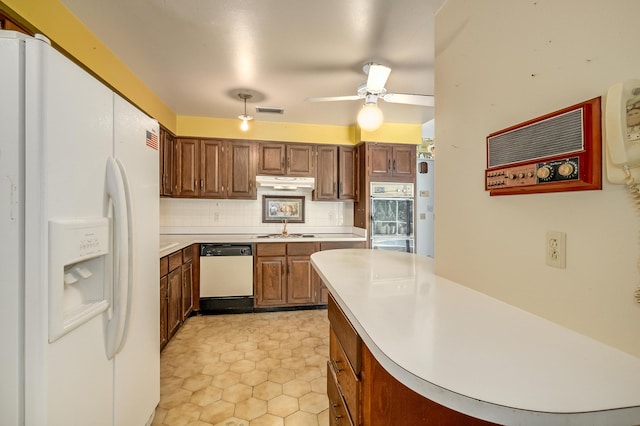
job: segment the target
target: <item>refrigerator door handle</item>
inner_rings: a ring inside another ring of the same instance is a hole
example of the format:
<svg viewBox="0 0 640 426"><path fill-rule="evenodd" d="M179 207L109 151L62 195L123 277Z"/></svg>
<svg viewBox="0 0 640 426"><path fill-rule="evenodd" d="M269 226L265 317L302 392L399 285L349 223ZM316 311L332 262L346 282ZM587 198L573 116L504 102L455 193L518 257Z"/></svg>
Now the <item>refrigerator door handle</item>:
<svg viewBox="0 0 640 426"><path fill-rule="evenodd" d="M106 194L111 201L113 208L114 244L114 255L113 268L114 272L112 290L110 297L111 303L110 311L111 315L106 325L106 351L108 359L112 359L117 353L125 336L125 331L129 292L127 288L129 276L128 262L129 258L129 246L128 242L129 236L128 214L126 205L127 197L124 180L120 168L115 159L110 157L107 161L106 178Z"/></svg>

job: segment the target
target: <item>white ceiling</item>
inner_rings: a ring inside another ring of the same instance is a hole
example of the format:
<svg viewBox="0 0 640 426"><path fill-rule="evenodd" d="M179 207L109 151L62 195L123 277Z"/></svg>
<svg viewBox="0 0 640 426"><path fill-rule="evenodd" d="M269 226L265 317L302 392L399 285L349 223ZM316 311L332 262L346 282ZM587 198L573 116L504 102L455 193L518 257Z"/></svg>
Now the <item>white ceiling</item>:
<svg viewBox="0 0 640 426"><path fill-rule="evenodd" d="M243 102L231 94L236 89L248 89L257 96L248 102L248 114L261 121L352 125L363 100L313 103L304 101L307 97L355 95L358 85L367 78L361 69L364 63L374 61L391 67L392 71L385 87L392 93L433 94L434 13L446 0L88 0L60 0L95 34L166 104L179 115L227 118L234 118L243 112ZM381 103L386 122L421 124L433 118L433 107ZM255 106L284 108L284 115L256 113Z"/></svg>

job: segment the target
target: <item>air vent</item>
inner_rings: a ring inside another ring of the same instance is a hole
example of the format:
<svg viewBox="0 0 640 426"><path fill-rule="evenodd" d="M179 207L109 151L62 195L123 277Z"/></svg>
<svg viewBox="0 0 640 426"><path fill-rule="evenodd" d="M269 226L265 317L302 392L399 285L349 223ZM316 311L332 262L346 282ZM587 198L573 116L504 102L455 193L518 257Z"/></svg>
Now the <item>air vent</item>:
<svg viewBox="0 0 640 426"><path fill-rule="evenodd" d="M284 114L284 109L280 108L270 107L255 106L256 113L280 114Z"/></svg>

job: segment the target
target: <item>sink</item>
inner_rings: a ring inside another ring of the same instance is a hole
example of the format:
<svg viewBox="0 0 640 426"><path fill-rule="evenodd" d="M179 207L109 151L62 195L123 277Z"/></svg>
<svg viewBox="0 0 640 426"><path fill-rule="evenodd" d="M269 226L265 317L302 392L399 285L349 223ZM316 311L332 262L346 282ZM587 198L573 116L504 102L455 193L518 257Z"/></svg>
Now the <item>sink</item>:
<svg viewBox="0 0 640 426"><path fill-rule="evenodd" d="M256 238L312 238L316 236L313 234L292 233L285 235L284 235L280 233L277 233L273 234L269 234L257 235Z"/></svg>

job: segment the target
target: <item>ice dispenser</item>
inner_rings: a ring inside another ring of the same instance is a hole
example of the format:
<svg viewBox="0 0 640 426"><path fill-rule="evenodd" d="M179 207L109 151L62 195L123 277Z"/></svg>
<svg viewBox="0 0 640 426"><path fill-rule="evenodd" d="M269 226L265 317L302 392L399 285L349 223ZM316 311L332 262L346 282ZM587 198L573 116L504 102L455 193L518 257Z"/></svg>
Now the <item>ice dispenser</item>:
<svg viewBox="0 0 640 426"><path fill-rule="evenodd" d="M109 219L101 217L92 218L55 219L49 221L49 343L54 341L108 309L108 284L110 277L108 268L109 240Z"/></svg>

